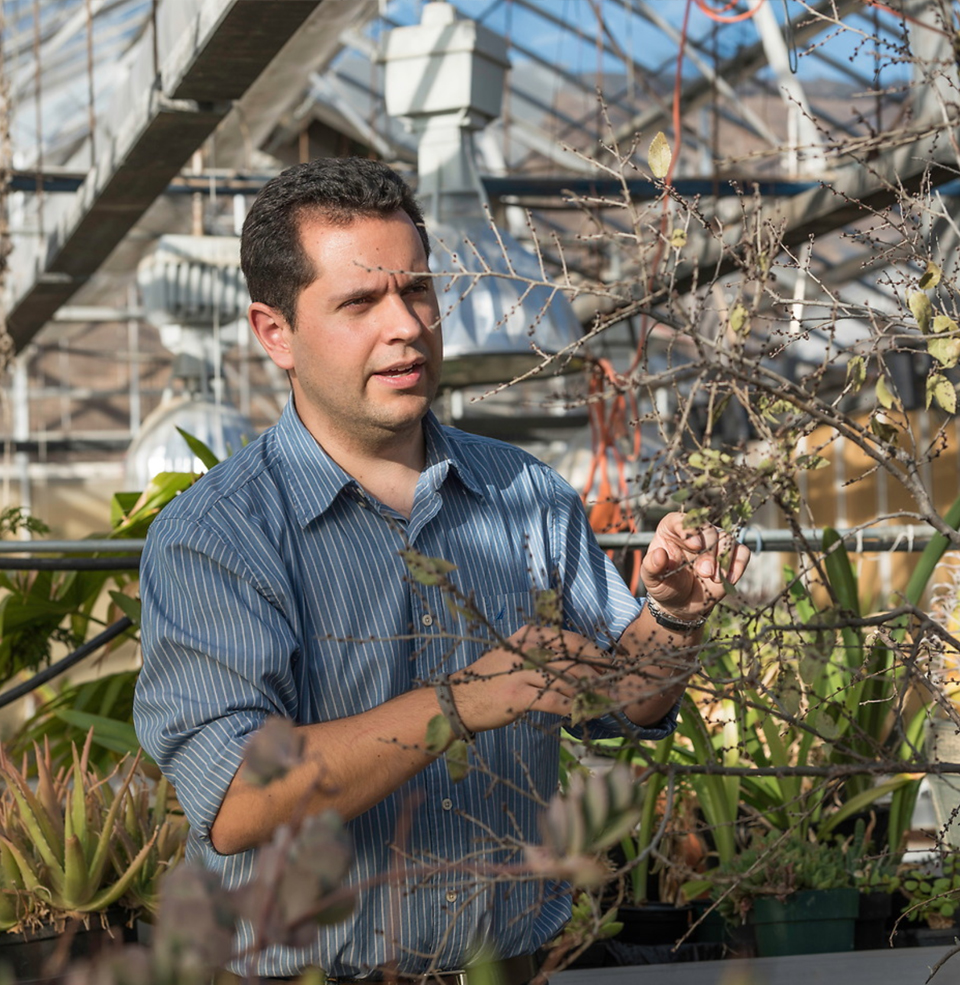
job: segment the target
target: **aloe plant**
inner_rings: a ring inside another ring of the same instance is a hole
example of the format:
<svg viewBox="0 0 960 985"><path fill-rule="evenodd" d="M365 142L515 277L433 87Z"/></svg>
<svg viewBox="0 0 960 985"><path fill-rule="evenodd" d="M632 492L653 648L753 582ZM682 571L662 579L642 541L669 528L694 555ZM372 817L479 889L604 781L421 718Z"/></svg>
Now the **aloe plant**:
<svg viewBox="0 0 960 985"><path fill-rule="evenodd" d="M28 782L30 767L27 757L19 769L0 748L0 778L6 787L0 806L0 858L7 898L15 907L0 917L9 926L46 920L56 923L70 916L105 910L117 903L149 875L151 862L156 869L161 836L165 839L162 851L170 853L172 825L164 830L164 815L143 810L143 792L136 782L135 762L124 770L119 766L106 776L89 765L92 731L80 751L74 744L70 764L54 772L49 745L34 746L35 783ZM139 818L147 822L138 829L134 822Z"/></svg>
<svg viewBox="0 0 960 985"><path fill-rule="evenodd" d="M172 787L163 775L152 790L144 784L131 791L125 802L122 824L117 824L114 851L115 872L121 873L134 864L143 845L149 845L147 856L143 863L135 867L135 874L119 901L127 910L143 913L154 919L158 911L160 885L165 873L182 860L184 853L188 824L176 801Z"/></svg>

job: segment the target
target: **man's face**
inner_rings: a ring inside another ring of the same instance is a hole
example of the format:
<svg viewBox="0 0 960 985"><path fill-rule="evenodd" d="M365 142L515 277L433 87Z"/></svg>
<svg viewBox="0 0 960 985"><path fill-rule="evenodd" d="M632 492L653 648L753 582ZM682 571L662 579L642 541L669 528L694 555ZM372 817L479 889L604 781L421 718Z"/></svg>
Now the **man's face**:
<svg viewBox="0 0 960 985"><path fill-rule="evenodd" d="M279 352L266 345L274 361L289 372L298 412L305 425L319 440L334 431L338 437L374 447L393 437L412 433L420 424L437 391L442 355L439 309L423 245L414 223L400 210L389 217L359 217L345 225L334 225L320 218L305 218L300 225L301 239L318 275L298 298L295 330L285 327Z"/></svg>

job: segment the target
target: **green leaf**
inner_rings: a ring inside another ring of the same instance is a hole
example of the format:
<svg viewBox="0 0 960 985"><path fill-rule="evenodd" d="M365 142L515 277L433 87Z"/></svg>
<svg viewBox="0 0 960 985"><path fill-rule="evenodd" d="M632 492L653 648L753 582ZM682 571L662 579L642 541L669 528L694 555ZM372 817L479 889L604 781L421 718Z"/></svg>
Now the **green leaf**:
<svg viewBox="0 0 960 985"><path fill-rule="evenodd" d="M111 527L115 528L125 521L129 513L134 509L141 494L140 492L133 491L115 492L111 499L110 510L110 519Z"/></svg>
<svg viewBox="0 0 960 985"><path fill-rule="evenodd" d="M133 598L120 591L110 590L109 594L111 598L125 616L130 619L138 629L140 625L141 605L139 598Z"/></svg>
<svg viewBox="0 0 960 985"><path fill-rule="evenodd" d="M928 290L934 288L940 283L941 277L941 270L933 261L929 261L925 270L919 280L918 285L922 291Z"/></svg>
<svg viewBox="0 0 960 985"><path fill-rule="evenodd" d="M440 755L447 749L453 739L453 729L447 717L443 713L438 713L429 720L427 727L425 739L427 751L434 755Z"/></svg>
<svg viewBox="0 0 960 985"><path fill-rule="evenodd" d="M946 368L953 368L960 359L960 338L930 338L927 344L929 355Z"/></svg>
<svg viewBox="0 0 960 985"><path fill-rule="evenodd" d="M914 782L914 778L907 774L900 774L850 798L836 811L830 813L818 829L818 837L822 839L846 819L864 810L882 798L899 790L909 784Z"/></svg>
<svg viewBox="0 0 960 985"><path fill-rule="evenodd" d="M558 629L562 626L563 618L561 597L557 591L552 589L535 590L535 612L538 625L554 627Z"/></svg>
<svg viewBox="0 0 960 985"><path fill-rule="evenodd" d="M469 771L469 745L464 739L456 739L449 747L446 752L445 757L448 774L453 783L458 783L465 779Z"/></svg>
<svg viewBox="0 0 960 985"><path fill-rule="evenodd" d="M933 321L933 333L940 334L955 333L960 332L960 327L957 322L947 315L943 314L937 314Z"/></svg>
<svg viewBox="0 0 960 985"><path fill-rule="evenodd" d="M825 567L830 584L841 607L848 612L859 617L861 614L856 574L841 536L835 529L828 527L824 529L822 544Z"/></svg>
<svg viewBox="0 0 960 985"><path fill-rule="evenodd" d="M846 376L848 382L854 390L859 390L865 381L866 377L866 362L862 356L854 356L848 360Z"/></svg>
<svg viewBox="0 0 960 985"><path fill-rule="evenodd" d="M926 380L926 406L928 410L934 400L937 405L949 414L956 414L957 402L957 395L955 386L944 376L940 374L933 374Z"/></svg>
<svg viewBox="0 0 960 985"><path fill-rule="evenodd" d="M825 741L829 742L834 740L840 735L840 729L836 721L829 713L827 707L822 707L810 716L810 722L811 726Z"/></svg>
<svg viewBox="0 0 960 985"><path fill-rule="evenodd" d="M177 472L161 472L154 476L126 513L114 527L113 536L120 537L132 537L137 533L144 533L152 520L161 509L176 497L179 493L193 484L198 477L193 473Z"/></svg>
<svg viewBox="0 0 960 985"><path fill-rule="evenodd" d="M728 393L722 396L714 405L710 413L709 426L711 431L716 427L728 405L730 400L730 394Z"/></svg>
<svg viewBox="0 0 960 985"><path fill-rule="evenodd" d="M93 742L101 747L117 753L135 755L141 748L133 725L110 717L81 711L71 708L63 708L55 712L56 718L72 727L86 731L93 729ZM141 755L141 760L152 762L145 753Z"/></svg>
<svg viewBox="0 0 960 985"><path fill-rule="evenodd" d="M651 142L648 153L648 162L651 172L656 178L661 180L665 178L669 171L672 159L672 152L668 142L663 132L658 132Z"/></svg>
<svg viewBox="0 0 960 985"><path fill-rule="evenodd" d="M908 299L908 305L911 312L914 316L921 331L926 334L930 331L933 314L933 307L929 297L921 291L911 293Z"/></svg>
<svg viewBox="0 0 960 985"><path fill-rule="evenodd" d="M434 586L440 584L450 572L457 570L457 566L445 559L428 557L409 547L399 552L404 560L414 580L425 586Z"/></svg>
<svg viewBox="0 0 960 985"><path fill-rule="evenodd" d="M215 454L204 442L180 428L180 427L175 428L183 438L192 452L202 463L209 470L219 463L220 459Z"/></svg>
<svg viewBox="0 0 960 985"><path fill-rule="evenodd" d="M614 707L614 703L608 696L592 691L584 691L578 693L574 698L572 705L570 717L571 723L575 725L601 717Z"/></svg>

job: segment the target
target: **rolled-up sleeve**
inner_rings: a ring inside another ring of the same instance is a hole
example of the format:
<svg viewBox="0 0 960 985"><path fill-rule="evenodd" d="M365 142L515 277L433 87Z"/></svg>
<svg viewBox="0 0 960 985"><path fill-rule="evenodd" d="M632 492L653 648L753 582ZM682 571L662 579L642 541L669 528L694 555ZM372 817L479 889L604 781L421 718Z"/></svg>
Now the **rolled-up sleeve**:
<svg viewBox="0 0 960 985"><path fill-rule="evenodd" d="M295 635L275 596L256 577L247 559L195 521L160 518L153 524L142 559L141 576L143 667L135 694L134 719L140 742L174 784L195 836L212 848L208 835L228 787L241 762L248 738L270 714L296 718L297 702L290 664L297 647Z"/></svg>

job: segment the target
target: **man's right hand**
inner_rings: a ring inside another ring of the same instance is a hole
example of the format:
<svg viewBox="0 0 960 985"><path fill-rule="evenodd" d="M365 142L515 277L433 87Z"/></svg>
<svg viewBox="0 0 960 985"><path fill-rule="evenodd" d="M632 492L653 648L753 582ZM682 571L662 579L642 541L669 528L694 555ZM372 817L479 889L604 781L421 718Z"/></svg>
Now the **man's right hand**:
<svg viewBox="0 0 960 985"><path fill-rule="evenodd" d="M477 732L498 728L513 722L529 711L539 711L564 716L570 715L575 696L584 690L584 680L600 676L610 665L610 656L584 637L572 632L525 625L507 639L506 645L492 649L466 668L450 676L453 697L462 722L470 731Z"/></svg>
<svg viewBox="0 0 960 985"><path fill-rule="evenodd" d="M419 687L368 710L346 718L296 727L304 742L303 762L266 787L254 786L239 769L228 790L210 832L212 846L220 853L232 854L266 842L278 826L304 814L333 809L348 820L371 808L436 759L424 741L429 720L441 711L433 688ZM599 674L610 658L578 634L526 627L509 637L506 646L492 649L468 667L450 676L454 699L465 726L474 732L505 726L532 709L568 716L581 679Z"/></svg>

